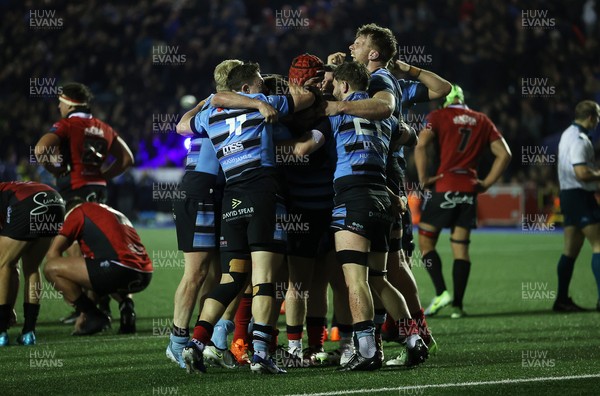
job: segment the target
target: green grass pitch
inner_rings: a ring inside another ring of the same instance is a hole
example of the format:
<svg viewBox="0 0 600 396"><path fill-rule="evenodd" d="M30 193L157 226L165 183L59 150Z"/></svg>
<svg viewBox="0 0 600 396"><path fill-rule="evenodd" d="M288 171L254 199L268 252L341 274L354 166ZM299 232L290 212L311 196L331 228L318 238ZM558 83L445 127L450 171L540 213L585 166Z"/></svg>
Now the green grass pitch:
<svg viewBox="0 0 600 396"><path fill-rule="evenodd" d="M158 266L149 289L135 296L139 332L134 336L117 336L118 321L111 330L92 337L78 338L70 336L71 326L61 325L56 321L70 310L47 284L42 292L42 306L37 330L38 344L33 347L14 346L20 325L9 330L11 346L0 349L0 395L43 394L199 395L370 394L384 395L509 394L597 394L600 381L600 313L556 314L550 311L556 287L556 264L562 248L562 235L558 233L526 234L503 232L477 232L472 237L472 269L464 307L470 317L453 321L444 310L428 321L441 351L417 369L385 369L370 373L337 373L334 368L291 369L286 376L253 376L247 366L236 370L210 369L207 375L188 375L165 357L174 292L182 272L182 257L177 252L174 229L142 229L139 233ZM588 308L595 307L597 297L595 282L590 268L591 250L586 244L577 263L571 287L571 294L575 301ZM431 281L423 268L414 268L424 306L434 296ZM443 234L439 246L447 282L451 286L451 263L447 234ZM385 356L396 356L401 349L397 344L385 343ZM283 315L280 319L280 343L286 342ZM22 318L22 300L20 295L17 305L20 322ZM325 349L334 349L335 345L328 342ZM117 313L117 306L112 302L113 314Z"/></svg>

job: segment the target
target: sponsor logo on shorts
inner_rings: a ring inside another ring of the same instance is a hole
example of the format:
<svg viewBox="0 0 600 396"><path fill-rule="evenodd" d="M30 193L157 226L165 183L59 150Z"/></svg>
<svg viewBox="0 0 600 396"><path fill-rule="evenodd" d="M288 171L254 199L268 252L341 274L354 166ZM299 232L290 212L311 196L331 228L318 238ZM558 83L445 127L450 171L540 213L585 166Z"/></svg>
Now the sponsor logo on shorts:
<svg viewBox="0 0 600 396"><path fill-rule="evenodd" d="M242 201L234 198L233 200L232 198L232 208L234 209L242 203Z"/></svg>
<svg viewBox="0 0 600 396"><path fill-rule="evenodd" d="M461 193L453 192L446 192L444 195L445 202L440 203L440 208L445 209L453 209L458 205L463 204L474 205L474 196L470 195L458 195Z"/></svg>

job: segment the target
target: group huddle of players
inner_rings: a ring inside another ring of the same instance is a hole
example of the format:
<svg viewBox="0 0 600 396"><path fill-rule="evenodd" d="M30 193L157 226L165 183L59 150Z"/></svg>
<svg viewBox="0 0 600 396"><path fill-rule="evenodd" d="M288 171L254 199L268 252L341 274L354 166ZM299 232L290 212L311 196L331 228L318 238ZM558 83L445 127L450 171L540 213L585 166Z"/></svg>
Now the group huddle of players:
<svg viewBox="0 0 600 396"><path fill-rule="evenodd" d="M462 90L434 73L394 59L398 46L392 31L371 23L360 27L350 47L351 62L342 51L329 56L326 64L315 55L303 54L293 60L287 79L278 75L261 76L259 64L226 59L215 68L216 91L182 116L176 132L191 138L178 200L172 201L179 250L185 255L185 270L174 297L173 327L165 354L187 372L206 371L205 363L228 368L249 365L253 372L279 374L287 368L326 364L340 365L340 370L375 370L385 366L417 366L438 349L424 318L453 303L452 318L464 316L462 302L470 269L469 236L476 219L476 196L498 180L510 159L510 151L490 119L466 107ZM7 329L15 320L15 305L19 276L15 265L22 257L26 283L23 331L16 341L24 345L35 345L35 324L39 310L40 265L45 256L45 277L76 310L75 335L91 335L109 327L111 319L105 302L108 294L119 302L121 333L136 332L132 294L147 288L152 276L152 263L135 229L124 215L106 205L106 182L134 164L130 149L111 127L91 115L91 92L83 83L66 84L58 100L62 119L35 145L36 160L57 177L57 190L36 182L0 182L0 346L10 345ZM409 261L413 251L412 224L405 188L404 146L414 146L420 187L432 190L423 205L419 243L423 259L436 287L436 297L424 311ZM441 228L452 228L454 298L447 292L435 246ZM444 107L429 114L418 138L415 130L403 121L403 108L445 97ZM339 329L339 348L325 353L328 287L332 287L335 326ZM489 147L496 158L485 180L477 180L476 164L485 147ZM284 299L288 348L278 347L277 322ZM428 175L429 149L436 141L441 147L436 175ZM396 341L406 346L401 354L385 360L382 341ZM197 301L200 313L191 333L188 326ZM303 331L306 324L308 346L303 349ZM228 347L228 337L233 331L233 342Z"/></svg>
<svg viewBox="0 0 600 396"><path fill-rule="evenodd" d="M463 317L462 300L470 266L468 250L469 230L475 226L475 194L486 190L500 177L511 156L501 136L486 115L467 109L461 89L435 74L394 59L397 43L391 30L370 23L359 28L349 51L353 61L345 62L345 53L330 54L326 65L315 55L303 54L293 60L287 79L277 75L261 76L258 64L226 59L215 68L216 92L182 116L176 131L192 139L180 188L187 199L173 202L179 249L184 252L186 270L175 295L173 327L165 354L188 372L206 372L206 364L228 368L249 364L252 372L280 374L288 367L304 367L316 364L338 364L341 370L375 370L387 366L417 366L438 349L425 319L453 301L443 286L427 311L423 311L409 261L413 250L412 227L404 186L403 146L415 146L418 140L414 129L402 121L402 107L447 96L444 109L429 115L424 133L426 137L415 154L422 187L439 186L426 202L421 231L422 239L430 242L424 257L436 285L441 282L441 261L434 248L441 228L452 227L451 241L455 250L455 294L452 317ZM339 349L328 353L324 351L328 284L332 287L335 322L340 334ZM438 134L444 145L441 166L436 176L427 177L427 147ZM485 180L478 180L475 167L483 148L490 146L497 160ZM277 322L284 297L288 348L277 347ZM382 344L383 339L406 345L401 355L385 361ZM192 333L188 327L196 299L200 300L200 313ZM304 324L308 334L308 348L302 348ZM230 348L226 338L234 331ZM397 79L402 73L410 79Z"/></svg>

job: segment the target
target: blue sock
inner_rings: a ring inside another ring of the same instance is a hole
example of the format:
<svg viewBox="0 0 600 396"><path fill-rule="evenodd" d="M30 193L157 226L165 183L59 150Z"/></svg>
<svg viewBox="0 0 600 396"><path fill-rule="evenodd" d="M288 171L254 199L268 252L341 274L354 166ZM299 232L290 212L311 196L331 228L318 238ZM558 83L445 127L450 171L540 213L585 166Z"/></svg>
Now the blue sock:
<svg viewBox="0 0 600 396"><path fill-rule="evenodd" d="M255 322L253 327L252 338L253 346L254 350L254 354L264 359L268 358L268 352L270 341L271 343L273 329L272 326L265 324Z"/></svg>
<svg viewBox="0 0 600 396"><path fill-rule="evenodd" d="M569 296L568 293L569 285L572 277L575 261L575 259L567 256L563 254L560 258L557 266L558 280L557 301L563 301L567 300ZM592 267L594 262L592 259Z"/></svg>
<svg viewBox="0 0 600 396"><path fill-rule="evenodd" d="M600 302L600 253L594 253L592 256L592 269L597 285L598 291L598 295L599 295L598 299Z"/></svg>
<svg viewBox="0 0 600 396"><path fill-rule="evenodd" d="M233 322L229 320L220 319L215 325L213 334L211 340L216 348L223 350L227 349L227 341L228 335L234 330L235 326Z"/></svg>

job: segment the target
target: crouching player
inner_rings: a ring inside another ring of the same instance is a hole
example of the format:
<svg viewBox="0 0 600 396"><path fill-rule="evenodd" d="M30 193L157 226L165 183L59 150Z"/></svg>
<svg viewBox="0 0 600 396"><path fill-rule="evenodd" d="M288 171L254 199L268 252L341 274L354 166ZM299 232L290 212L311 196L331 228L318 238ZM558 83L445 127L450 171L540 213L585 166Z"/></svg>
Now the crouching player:
<svg viewBox="0 0 600 396"><path fill-rule="evenodd" d="M145 289L151 281L153 268L152 263L139 236L125 215L105 205L74 199L68 205L63 227L53 242L47 254L47 260L44 271L46 278L62 293L65 300L76 307L82 314L76 323L73 335L89 335L102 331L110 325L110 318L96 307L95 303L82 292L82 288L93 291L100 295L117 294L121 297L120 313L128 312L128 316L135 318L132 299L125 297L129 293L136 293ZM62 257L63 252L76 240L81 247L83 257ZM121 327L133 325L121 322Z"/></svg>
<svg viewBox="0 0 600 396"><path fill-rule="evenodd" d="M41 279L39 267L49 247L53 237L57 234L62 224L65 210L63 199L55 190L46 185L33 182L6 182L0 184L0 346L7 346L9 342L7 331L13 310L14 297L10 297L11 283L15 281L14 276L18 276L16 269L19 259L22 259L24 276L26 281L23 307L25 320L21 335L17 339L18 343L24 345L32 345L36 344L35 327L40 307L39 298L41 291Z"/></svg>
<svg viewBox="0 0 600 396"><path fill-rule="evenodd" d="M398 129L397 119L391 117L381 121L373 121L348 115L332 116L318 128L327 136L332 132L336 142L337 162L334 176L335 204L332 226L335 232L336 256L343 269L344 277L349 289L349 299L355 337L356 352L340 370L375 370L382 366L382 352L377 350L375 338L374 308L371 290L380 298L386 310L395 318L403 318L399 321L400 333L407 337L408 366L424 362L428 355L427 347L418 334L416 322L411 319L402 296L385 278L389 236L394 218L390 213L393 198L396 206L401 202L386 186L386 162L393 131ZM363 100L368 98L367 89L369 81L369 72L365 66L356 61L338 66L334 72L334 96L341 101Z"/></svg>

